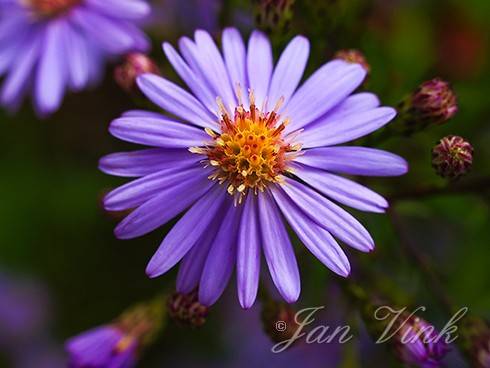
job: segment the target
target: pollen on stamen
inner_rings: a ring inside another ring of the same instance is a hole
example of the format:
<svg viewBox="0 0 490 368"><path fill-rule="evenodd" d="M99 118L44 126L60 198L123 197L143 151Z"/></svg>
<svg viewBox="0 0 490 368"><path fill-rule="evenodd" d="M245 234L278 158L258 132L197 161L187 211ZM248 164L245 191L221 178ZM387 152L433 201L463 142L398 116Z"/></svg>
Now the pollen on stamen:
<svg viewBox="0 0 490 368"><path fill-rule="evenodd" d="M282 119L278 113L285 101L283 97L278 100L273 109L268 112L257 108L253 91L249 91L250 108L248 109L242 104L241 91L239 84L236 92L240 105L235 110L232 117L227 111L221 98L216 99L221 117L220 123L221 133L216 133L212 130L207 128L206 133L213 139L212 143L204 147L194 147L190 149L191 152L207 155L207 164L217 169L209 178L217 181L221 184L226 183L226 189L229 194L236 196L236 204L242 203L243 197L250 191L256 194L264 190L269 184L280 182L281 174L287 172L288 164L292 157L291 153L298 152L301 148L301 144L293 142L290 137L284 137L284 131L289 119Z"/></svg>

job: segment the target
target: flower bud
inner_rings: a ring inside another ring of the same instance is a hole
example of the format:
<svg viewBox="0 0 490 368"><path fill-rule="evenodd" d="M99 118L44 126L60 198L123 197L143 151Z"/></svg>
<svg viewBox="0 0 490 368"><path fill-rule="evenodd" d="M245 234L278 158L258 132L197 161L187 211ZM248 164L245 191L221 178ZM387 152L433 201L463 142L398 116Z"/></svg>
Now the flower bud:
<svg viewBox="0 0 490 368"><path fill-rule="evenodd" d="M91 367L131 367L135 366L140 350L153 341L156 335L161 329L163 324L164 308L163 300L159 298L151 302L139 305L128 310L112 323L94 328L69 339L66 343L65 347L70 356L70 367L76 368Z"/></svg>
<svg viewBox="0 0 490 368"><path fill-rule="evenodd" d="M208 308L198 302L198 293L195 291L189 294L175 293L170 296L167 302L169 316L181 324L193 327L201 327L206 322L206 318L208 314Z"/></svg>
<svg viewBox="0 0 490 368"><path fill-rule="evenodd" d="M424 129L431 124L443 124L454 116L458 112L457 98L449 83L439 78L435 78L421 84L414 93L401 104L399 108L400 115L405 124L404 131L407 135Z"/></svg>
<svg viewBox="0 0 490 368"><path fill-rule="evenodd" d="M442 360L449 350L447 345L441 336L439 337L435 327L424 320L416 316L410 315L403 313L397 320L394 326L397 330L394 340L394 346L396 354L400 360L406 364L421 367L434 367L432 368L442 367Z"/></svg>
<svg viewBox="0 0 490 368"><path fill-rule="evenodd" d="M469 142L465 141L462 137L450 135L442 138L432 151L432 164L438 175L439 175L445 178L456 179L466 174L472 168L473 154L473 148Z"/></svg>
<svg viewBox="0 0 490 368"><path fill-rule="evenodd" d="M256 22L259 27L270 33L271 32L287 28L292 17L292 7L295 0L256 0Z"/></svg>
<svg viewBox="0 0 490 368"><path fill-rule="evenodd" d="M137 77L145 73L160 74L160 71L157 65L147 55L139 53L131 53L126 56L124 62L115 68L114 73L114 78L116 82L121 88L127 92L137 91L137 87L136 83Z"/></svg>
<svg viewBox="0 0 490 368"><path fill-rule="evenodd" d="M490 327L489 323L481 318L471 316L466 318L461 328L461 341L459 341L462 348L472 363L472 367L479 368L490 368Z"/></svg>
<svg viewBox="0 0 490 368"><path fill-rule="evenodd" d="M291 306L286 303L272 300L263 301L264 303L262 308L261 317L265 333L271 338L272 341L277 343L291 339L299 327L295 320L296 311Z"/></svg>
<svg viewBox="0 0 490 368"><path fill-rule="evenodd" d="M358 50L354 49L343 49L345 50L340 50L335 53L334 58L337 59L343 60L350 63L355 63L360 64L366 71L368 75L371 69L369 64L363 53Z"/></svg>

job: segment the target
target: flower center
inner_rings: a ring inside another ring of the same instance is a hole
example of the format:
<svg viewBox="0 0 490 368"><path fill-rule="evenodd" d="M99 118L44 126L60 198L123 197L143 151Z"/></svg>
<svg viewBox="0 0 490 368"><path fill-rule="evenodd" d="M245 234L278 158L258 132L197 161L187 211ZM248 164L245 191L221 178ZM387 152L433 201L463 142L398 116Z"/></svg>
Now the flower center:
<svg viewBox="0 0 490 368"><path fill-rule="evenodd" d="M44 17L48 17L55 16L68 10L78 4L83 0L21 0L27 7L32 9L37 15Z"/></svg>
<svg viewBox="0 0 490 368"><path fill-rule="evenodd" d="M221 135L209 129L205 131L212 137L213 143L204 148L198 147L190 148L191 152L207 155L209 164L217 169L210 177L211 180L217 180L221 183L227 183L227 190L230 195L238 194L239 203L251 188L256 194L258 190L263 191L268 184L278 182L281 174L287 170L287 162L293 158L286 153L299 151L301 146L288 143L289 139L283 137L283 132L288 122L287 118L283 121L277 112L284 100L280 99L273 110L269 112L264 112L255 107L254 94L250 92L250 109L246 110L241 103L235 110L233 119L229 115L219 98L218 102L221 112Z"/></svg>

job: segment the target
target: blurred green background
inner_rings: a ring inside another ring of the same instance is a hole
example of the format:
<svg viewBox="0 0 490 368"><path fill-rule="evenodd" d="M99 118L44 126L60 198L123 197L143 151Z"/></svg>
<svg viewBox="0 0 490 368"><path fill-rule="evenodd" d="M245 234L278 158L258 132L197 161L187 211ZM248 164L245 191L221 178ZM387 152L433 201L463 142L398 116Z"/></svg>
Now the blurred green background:
<svg viewBox="0 0 490 368"><path fill-rule="evenodd" d="M107 133L108 124L121 113L136 106L132 98L119 89L112 78L112 67L108 67L105 81L95 90L67 96L60 111L47 120L38 120L27 103L15 117L0 111L0 173L0 271L37 280L50 294L50 321L46 328L55 343L61 345L66 338L91 327L111 320L131 304L151 297L160 291L173 291L175 271L154 280L148 279L144 272L147 262L172 224L136 240L118 241L111 233L119 218L102 210L100 201L105 191L126 181L103 175L97 168L98 160L103 154L135 148L117 141ZM324 63L339 49L356 48L364 53L371 67L371 75L365 88L378 94L384 104L395 105L423 81L438 76L451 82L458 96L460 113L445 125L431 128L408 138L394 138L382 146L401 155L409 161L411 169L408 175L394 179L370 179L365 182L385 195L429 185L446 185L432 172L430 152L437 140L448 134L461 135L471 142L475 150L474 169L461 183L490 175L490 71L489 64L490 4L489 0L446 1L424 0L347 0L329 1L297 0L288 26L272 32L275 55L294 34L301 33L310 38L312 50L308 74ZM458 306L468 306L473 313L490 318L490 226L489 191L470 194L454 194L404 200L395 206L419 251L427 255L435 271L441 274L446 292ZM429 311L423 316L437 324L444 323L444 315L416 266L404 255L387 216L356 213L376 239L377 249L373 254L348 253L356 264L370 270L382 280L379 288L389 290L415 305L426 305ZM223 331L235 328L233 322L222 317L233 310L233 319L249 318L251 311L243 311L231 306L237 304L233 281L226 296L212 309L208 323L201 330L187 330L170 323L158 344L145 355L141 367L162 367L166 363L179 366L183 355L195 362L187 366L203 366L205 362L227 361L233 350ZM164 39L175 44L181 35L191 35L194 28L205 27L218 37L222 26L238 25L247 36L257 16L253 1L214 1L198 11L213 11L212 19L196 16L197 5L162 0L153 2L163 15L149 26L148 31L154 42L152 55L167 77L177 81L159 46ZM333 313L343 304L326 291L338 279L309 254L301 253L303 294L297 306L325 305ZM383 366L399 366L381 347L372 347L373 353L361 355L358 348L347 346L340 348L340 367L373 367L381 359ZM314 367L332 367L326 355ZM465 367L464 363L454 360L453 367Z"/></svg>

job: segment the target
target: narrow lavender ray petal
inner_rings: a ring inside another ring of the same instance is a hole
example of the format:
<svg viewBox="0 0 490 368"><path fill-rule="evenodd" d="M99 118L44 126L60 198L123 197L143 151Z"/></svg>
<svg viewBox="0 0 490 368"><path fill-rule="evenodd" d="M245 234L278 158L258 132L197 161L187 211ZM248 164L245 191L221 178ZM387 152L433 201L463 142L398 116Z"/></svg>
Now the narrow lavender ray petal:
<svg viewBox="0 0 490 368"><path fill-rule="evenodd" d="M228 198L228 209L212 245L205 263L203 271L201 276L199 288L199 301L204 305L209 306L215 303L225 289L231 276L236 260L238 228L240 223L241 207L235 207L231 198Z"/></svg>
<svg viewBox="0 0 490 368"><path fill-rule="evenodd" d="M369 134L377 130L385 125L393 119L396 115L396 110L388 107L379 107L379 108L341 117L335 120L330 120L324 124L315 127L310 129L307 127L301 135L299 139L303 142L303 147L308 148L328 146L339 144L351 141Z"/></svg>
<svg viewBox="0 0 490 368"><path fill-rule="evenodd" d="M360 65L347 63L340 60L335 60L326 64L316 71L294 94L289 103L285 108L283 114L291 118L291 122L286 131L290 132L301 128L323 115L342 101L356 89L361 84L365 77L366 72Z"/></svg>
<svg viewBox="0 0 490 368"><path fill-rule="evenodd" d="M260 221L261 235L265 258L273 281L279 292L287 302L291 303L296 301L299 297L301 288L299 271L294 251L279 211L275 202L268 192L259 193L258 204L258 209Z"/></svg>
<svg viewBox="0 0 490 368"><path fill-rule="evenodd" d="M319 128L325 124L327 124L331 121L337 121L340 119L344 119L353 114L363 112L377 108L380 104L379 98L375 94L366 92L361 92L349 96L325 114L304 127L307 129L314 129Z"/></svg>
<svg viewBox="0 0 490 368"><path fill-rule="evenodd" d="M28 79L35 66L41 50L43 35L43 31L31 33L31 39L23 45L23 50L18 53L18 63L12 66L8 75L4 81L0 95L0 100L2 104L12 111L16 110L19 106L23 98L30 79Z"/></svg>
<svg viewBox="0 0 490 368"><path fill-rule="evenodd" d="M150 200L166 189L174 186L178 183L191 180L197 176L209 175L212 171L204 169L199 163L195 163L189 167L177 165L168 168L157 172L132 181L121 186L113 190L104 197L104 206L107 211L120 211L135 208Z"/></svg>
<svg viewBox="0 0 490 368"><path fill-rule="evenodd" d="M156 112L143 110L131 110L124 112L121 117L128 117L135 118L133 117L139 118L144 117L160 119L168 119L166 116Z"/></svg>
<svg viewBox="0 0 490 368"><path fill-rule="evenodd" d="M304 213L319 225L344 242L352 247L361 251L366 252L373 250L374 246L374 242L368 231L364 228L360 222L347 212L312 189L292 179L285 178L285 184L281 185L281 188Z"/></svg>
<svg viewBox="0 0 490 368"><path fill-rule="evenodd" d="M246 49L242 38L238 30L234 28L226 28L223 32L222 38L224 59L232 87L232 88L236 89L239 84L242 94L243 104L248 106L248 96L247 92L249 87L248 85L246 65Z"/></svg>
<svg viewBox="0 0 490 368"><path fill-rule="evenodd" d="M106 326L102 326L87 331L66 341L66 349L76 361L79 365L93 365L91 364L103 365L107 364L115 345L117 344L121 337L121 335L116 329Z"/></svg>
<svg viewBox="0 0 490 368"><path fill-rule="evenodd" d="M67 63L67 69L69 76L69 83L71 88L78 91L85 87L89 80L89 55L88 57L89 50L87 47L86 43L80 34L68 23L63 33L64 41L64 47Z"/></svg>
<svg viewBox="0 0 490 368"><path fill-rule="evenodd" d="M214 218L208 225L208 227L204 232L201 237L192 247L183 258L180 264L176 282L176 288L179 293L188 294L198 288L203 269L210 250L223 219L223 211L218 210ZM219 191L223 191L221 187Z"/></svg>
<svg viewBox="0 0 490 368"><path fill-rule="evenodd" d="M226 193L219 185L207 179L207 184L201 186L212 189L208 192L188 210L167 235L150 261L146 270L147 275L153 278L161 275L170 269L181 260L194 245L199 246L198 242L206 232L225 199Z"/></svg>
<svg viewBox="0 0 490 368"><path fill-rule="evenodd" d="M261 243L260 232L256 199L255 195L249 194L246 199L243 210L238 236L237 259L237 285L239 302L243 308L248 309L254 304L257 294L259 284Z"/></svg>
<svg viewBox="0 0 490 368"><path fill-rule="evenodd" d="M201 146L211 138L202 130L182 123L169 120L152 118L151 117L131 118L123 117L115 120L111 123L109 130L112 135L122 140L134 143L157 147L168 148L186 148L196 146Z"/></svg>
<svg viewBox="0 0 490 368"><path fill-rule="evenodd" d="M263 33L259 31L254 31L251 35L248 43L247 60L247 71L249 86L254 92L256 101L256 105L260 108L264 105L265 109L267 109L266 100L273 68L273 58L271 45L267 36Z"/></svg>
<svg viewBox="0 0 490 368"><path fill-rule="evenodd" d="M111 175L125 177L139 177L151 174L161 170L168 169L174 166L181 167L186 167L196 163L203 159L203 156L191 153L186 149L164 149L156 148L127 152L114 153L102 157L99 162L99 169L105 173Z"/></svg>
<svg viewBox="0 0 490 368"><path fill-rule="evenodd" d="M122 221L118 225L115 230L116 237L120 239L131 239L149 233L165 223L190 206L211 188L212 182L207 177L207 172L203 170L204 175L200 175L184 182L177 183L173 186L166 188L159 194L136 209Z"/></svg>
<svg viewBox="0 0 490 368"><path fill-rule="evenodd" d="M64 48L64 34L67 24L62 20L56 20L47 25L44 42L44 50L41 55L37 72L35 86L35 102L37 110L43 115L51 113L59 108L62 100L66 84L67 78L68 65L65 65Z"/></svg>
<svg viewBox="0 0 490 368"><path fill-rule="evenodd" d="M192 124L202 127L208 127L212 128L217 126L216 120L216 116L212 114L193 96L178 86L158 76L149 74L146 74L139 77L137 81L138 85L143 93L153 102L165 110L173 114L182 118Z"/></svg>
<svg viewBox="0 0 490 368"><path fill-rule="evenodd" d="M328 147L305 150L303 155L297 157L295 161L309 166L324 170L351 175L376 176L397 176L404 175L408 170L408 164L404 159L399 156L389 152L377 149L363 147L345 146L339 147Z"/></svg>
<svg viewBox="0 0 490 368"><path fill-rule="evenodd" d="M163 49L165 54L175 70L195 95L212 114L217 117L216 111L216 102L215 97L216 97L206 83L199 74L195 73L191 68L170 44L164 42Z"/></svg>
<svg viewBox="0 0 490 368"><path fill-rule="evenodd" d="M232 113L237 103L228 75L226 67L222 57L215 43L211 37L207 32L201 30L195 31L195 43L200 56L197 61L202 71L209 83L213 86L217 96L221 97L225 106L231 114Z"/></svg>
<svg viewBox="0 0 490 368"><path fill-rule="evenodd" d="M324 195L342 204L364 211L379 213L384 213L389 203L381 196L368 188L348 179L324 171L299 164L292 164L292 168L295 175Z"/></svg>
<svg viewBox="0 0 490 368"><path fill-rule="evenodd" d="M128 22L124 22L121 26L124 31L131 37L132 41L132 45L131 49L127 50L127 52L134 51L143 52L145 53L150 51L151 45L151 41L145 33L136 25L132 23Z"/></svg>
<svg viewBox="0 0 490 368"><path fill-rule="evenodd" d="M135 45L134 44L132 36L126 31L121 23L115 20L81 7L71 10L71 20L81 28L91 39L93 41L110 54L119 54L133 50Z"/></svg>
<svg viewBox="0 0 490 368"><path fill-rule="evenodd" d="M283 96L286 105L297 87L303 75L309 56L310 47L308 39L302 36L296 36L288 45L282 54L274 70L270 84L268 96L270 105L272 106Z"/></svg>
<svg viewBox="0 0 490 368"><path fill-rule="evenodd" d="M324 229L310 219L280 190L276 188L272 190L273 196L286 219L299 238L314 256L332 271L344 277L348 276L350 272L350 264L345 254L338 244L328 231Z"/></svg>
<svg viewBox="0 0 490 368"><path fill-rule="evenodd" d="M88 7L115 18L125 19L132 20L136 20L141 19L150 14L151 8L148 3L144 1L134 0L85 0L85 3Z"/></svg>

